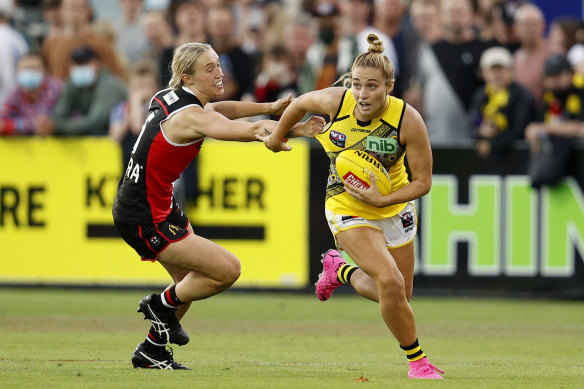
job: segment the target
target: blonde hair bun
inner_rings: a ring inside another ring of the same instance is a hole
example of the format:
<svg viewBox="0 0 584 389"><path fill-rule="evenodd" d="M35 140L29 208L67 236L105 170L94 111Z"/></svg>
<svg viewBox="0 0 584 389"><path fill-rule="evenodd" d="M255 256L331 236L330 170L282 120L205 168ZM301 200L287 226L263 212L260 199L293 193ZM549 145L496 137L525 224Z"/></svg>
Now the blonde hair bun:
<svg viewBox="0 0 584 389"><path fill-rule="evenodd" d="M384 52L384 47L383 43L376 34L370 33L367 37L367 41L370 45L368 51L369 52L378 53L380 54Z"/></svg>

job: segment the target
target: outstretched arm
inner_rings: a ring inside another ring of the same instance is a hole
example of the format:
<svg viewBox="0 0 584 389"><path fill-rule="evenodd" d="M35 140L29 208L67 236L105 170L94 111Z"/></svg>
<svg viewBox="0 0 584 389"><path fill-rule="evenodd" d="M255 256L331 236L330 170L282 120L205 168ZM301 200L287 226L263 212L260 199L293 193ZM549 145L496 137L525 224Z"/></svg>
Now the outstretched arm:
<svg viewBox="0 0 584 389"><path fill-rule="evenodd" d="M262 120L255 122L251 122L235 120L231 120L217 112L203 110L201 107L195 106L184 110L173 116L166 122L162 124L166 135L174 142L181 143L188 143L206 137L224 140L242 141L244 142L256 140L256 136L270 134L273 130L277 122L270 120ZM317 132L321 132L325 121L321 118L312 118L306 122L295 126L289 136L314 136Z"/></svg>
<svg viewBox="0 0 584 389"><path fill-rule="evenodd" d="M208 103L205 107L205 111L212 112L217 112L223 115L229 119L237 119L247 117L267 114L276 115L282 113L292 100L292 93L287 96L270 103L243 102L235 101L224 101L212 103Z"/></svg>
<svg viewBox="0 0 584 389"><path fill-rule="evenodd" d="M297 122L303 118L307 113L326 114L333 118L338 109L342 95L346 89L339 87L333 87L307 93L295 99L286 109L277 124L273 132L268 136L263 136L259 135L255 138L264 142L269 149L275 152L291 150L291 147L283 142L289 132ZM307 134L306 136L313 136L317 134Z"/></svg>

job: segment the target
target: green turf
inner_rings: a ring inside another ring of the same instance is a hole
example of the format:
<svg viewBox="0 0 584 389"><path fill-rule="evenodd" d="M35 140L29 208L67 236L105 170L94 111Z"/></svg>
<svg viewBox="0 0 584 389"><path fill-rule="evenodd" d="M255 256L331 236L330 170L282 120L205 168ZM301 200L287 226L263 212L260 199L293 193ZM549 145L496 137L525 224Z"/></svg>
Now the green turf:
<svg viewBox="0 0 584 389"><path fill-rule="evenodd" d="M134 347L142 340L149 326L135 310L144 291L125 291L26 289L0 289L0 387L5 388L172 388L430 388L584 388L584 363L580 352L584 344L584 302L451 298L414 298L412 302L422 347L434 363L446 371L443 382L406 380L407 366L404 355L383 324L376 304L353 295L337 295L324 304L313 296L270 293L226 293L195 304L182 324L192 337L188 345L175 348L175 360L192 367L193 371L150 371L132 368L129 359ZM356 382L359 377L367 378L368 382Z"/></svg>

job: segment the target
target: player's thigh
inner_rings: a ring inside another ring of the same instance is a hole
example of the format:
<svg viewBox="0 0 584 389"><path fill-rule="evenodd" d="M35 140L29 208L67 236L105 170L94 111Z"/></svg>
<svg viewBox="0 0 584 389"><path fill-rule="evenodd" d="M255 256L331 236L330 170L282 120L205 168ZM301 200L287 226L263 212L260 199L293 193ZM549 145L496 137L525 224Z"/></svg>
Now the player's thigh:
<svg viewBox="0 0 584 389"><path fill-rule="evenodd" d="M414 251L414 242L407 243L408 244L398 248L390 248L389 251L396 263L399 270L403 276L405 285L406 296L409 300L412 294L413 288L414 266L415 262Z"/></svg>
<svg viewBox="0 0 584 389"><path fill-rule="evenodd" d="M180 274L179 269L196 272L216 280L229 279L238 277L240 272L240 263L236 256L221 246L203 237L191 233L185 238L177 242L169 244L167 248L159 254L158 260L163 264L168 271L176 274Z"/></svg>
<svg viewBox="0 0 584 389"><path fill-rule="evenodd" d="M340 232L335 236L339 244L349 255L361 269L376 281L387 282L398 280L402 278L395 261L388 250L383 232L375 228L367 226L351 228Z"/></svg>

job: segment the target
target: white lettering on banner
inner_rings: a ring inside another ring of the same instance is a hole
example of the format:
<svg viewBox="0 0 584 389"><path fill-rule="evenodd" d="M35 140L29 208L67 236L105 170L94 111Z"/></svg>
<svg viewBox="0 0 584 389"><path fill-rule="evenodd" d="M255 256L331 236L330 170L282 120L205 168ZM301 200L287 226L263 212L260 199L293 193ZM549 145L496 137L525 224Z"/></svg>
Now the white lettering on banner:
<svg viewBox="0 0 584 389"><path fill-rule="evenodd" d="M457 261L457 243L465 241L468 245L468 274L474 276L499 276L532 277L538 274L548 277L571 277L575 273L576 251L584 258L584 193L572 177L552 188L544 188L540 193L531 188L529 180L523 176L509 176L505 177L478 175L469 178L469 199L467 204L461 204L457 199L459 180L453 175L434 175L431 193L422 198L421 216L424 221L421 231L421 275L454 275L460 270ZM538 227L538 220L542 220Z"/></svg>

